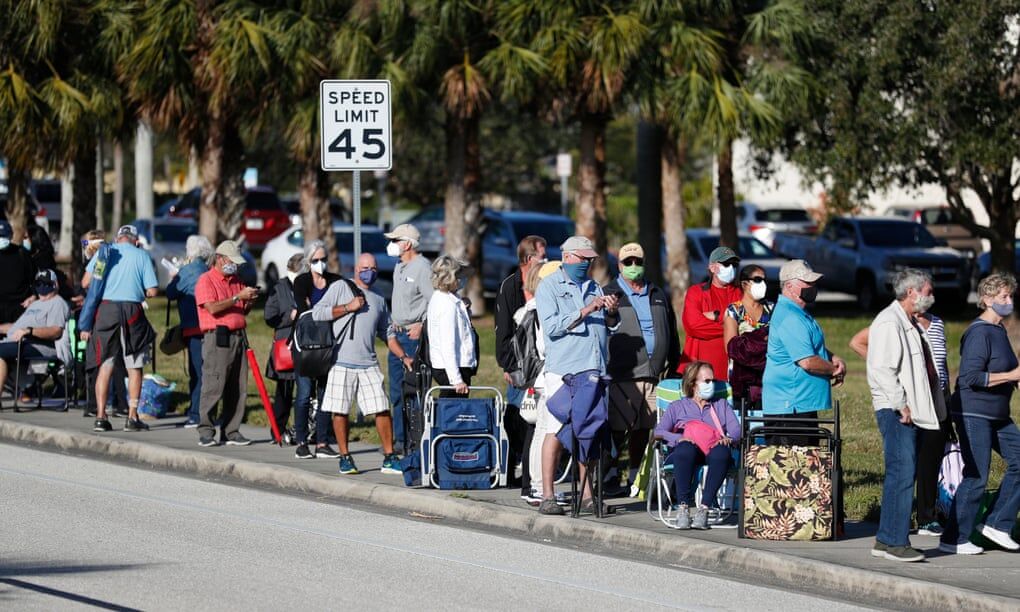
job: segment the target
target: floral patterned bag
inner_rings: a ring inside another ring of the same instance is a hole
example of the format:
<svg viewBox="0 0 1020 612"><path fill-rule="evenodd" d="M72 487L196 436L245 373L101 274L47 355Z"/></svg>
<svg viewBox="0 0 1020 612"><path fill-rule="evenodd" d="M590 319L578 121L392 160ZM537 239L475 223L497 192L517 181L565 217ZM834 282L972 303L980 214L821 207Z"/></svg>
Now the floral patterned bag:
<svg viewBox="0 0 1020 612"><path fill-rule="evenodd" d="M833 456L829 449L818 447L751 445L743 458L743 537L770 540L827 540L832 538L834 508L832 490Z"/></svg>

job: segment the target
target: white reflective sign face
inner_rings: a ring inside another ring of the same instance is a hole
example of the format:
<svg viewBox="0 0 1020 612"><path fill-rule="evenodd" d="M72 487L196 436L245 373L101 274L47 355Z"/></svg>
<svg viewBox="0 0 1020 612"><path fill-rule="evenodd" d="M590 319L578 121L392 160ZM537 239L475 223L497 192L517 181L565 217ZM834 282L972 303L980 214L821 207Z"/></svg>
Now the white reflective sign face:
<svg viewBox="0 0 1020 612"><path fill-rule="evenodd" d="M389 170L392 164L391 109L390 82L385 80L325 80L320 83L320 103L322 166L325 171Z"/></svg>

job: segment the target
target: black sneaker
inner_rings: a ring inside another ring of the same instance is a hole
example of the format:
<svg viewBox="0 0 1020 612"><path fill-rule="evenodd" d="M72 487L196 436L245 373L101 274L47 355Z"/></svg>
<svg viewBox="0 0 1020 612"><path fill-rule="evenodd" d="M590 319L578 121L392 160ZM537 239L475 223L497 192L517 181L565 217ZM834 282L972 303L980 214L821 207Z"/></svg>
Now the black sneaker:
<svg viewBox="0 0 1020 612"><path fill-rule="evenodd" d="M149 430L149 426L140 419L126 419L124 427L124 431L132 432L147 431Z"/></svg>
<svg viewBox="0 0 1020 612"><path fill-rule="evenodd" d="M315 454L310 450L308 444L301 444L296 447L295 453L295 457L299 459L310 459L315 458Z"/></svg>
<svg viewBox="0 0 1020 612"><path fill-rule="evenodd" d="M113 429L108 419L100 418L95 420L94 424L93 431L98 432L109 432Z"/></svg>
<svg viewBox="0 0 1020 612"><path fill-rule="evenodd" d="M201 435L198 444L203 447L210 447L217 446L217 442L214 436L210 435Z"/></svg>
<svg viewBox="0 0 1020 612"><path fill-rule="evenodd" d="M227 437L225 444L227 445L244 446L250 445L251 441L239 433L234 433Z"/></svg>
<svg viewBox="0 0 1020 612"><path fill-rule="evenodd" d="M318 458L339 458L340 454L330 446L326 445L327 446L319 446L315 448L315 456Z"/></svg>

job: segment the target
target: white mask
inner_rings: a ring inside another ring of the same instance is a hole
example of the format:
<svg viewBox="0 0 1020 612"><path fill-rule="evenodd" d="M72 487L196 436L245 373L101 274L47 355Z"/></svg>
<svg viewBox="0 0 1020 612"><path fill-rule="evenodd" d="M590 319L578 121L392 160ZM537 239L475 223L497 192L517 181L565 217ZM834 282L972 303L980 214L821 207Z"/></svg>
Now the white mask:
<svg viewBox="0 0 1020 612"><path fill-rule="evenodd" d="M731 265L720 265L719 270L716 275L716 276L722 283L727 284L731 283L735 277L735 266Z"/></svg>
<svg viewBox="0 0 1020 612"><path fill-rule="evenodd" d="M320 275L324 274L326 270L326 266L325 262L318 262L310 264L310 270Z"/></svg>
<svg viewBox="0 0 1020 612"><path fill-rule="evenodd" d="M915 299L914 306L917 314L925 313L931 308L935 301L934 296L928 295L918 295Z"/></svg>
<svg viewBox="0 0 1020 612"><path fill-rule="evenodd" d="M697 388L697 392L699 397L704 400L708 400L714 395L715 387L714 382L704 382L698 384Z"/></svg>
<svg viewBox="0 0 1020 612"><path fill-rule="evenodd" d="M389 242L386 248L386 252L388 256L393 257L400 257L402 250L399 242Z"/></svg>
<svg viewBox="0 0 1020 612"><path fill-rule="evenodd" d="M750 290L750 294L753 299L757 301L761 301L765 297L767 289L766 283L762 282L758 283L753 283Z"/></svg>
<svg viewBox="0 0 1020 612"><path fill-rule="evenodd" d="M0 238L0 250L6 249L10 246L11 242L9 238Z"/></svg>

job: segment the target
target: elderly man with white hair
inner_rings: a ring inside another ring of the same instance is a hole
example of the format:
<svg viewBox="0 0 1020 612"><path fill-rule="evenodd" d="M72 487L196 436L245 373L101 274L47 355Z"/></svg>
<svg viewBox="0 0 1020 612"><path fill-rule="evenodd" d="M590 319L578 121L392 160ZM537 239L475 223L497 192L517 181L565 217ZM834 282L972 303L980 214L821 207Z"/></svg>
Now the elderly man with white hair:
<svg viewBox="0 0 1020 612"><path fill-rule="evenodd" d="M917 441L920 430L939 430L940 422L947 418L947 410L940 387L934 355L916 319L934 304L931 276L925 272L908 268L897 273L893 279L894 301L875 317L868 335L867 375L877 422L883 441L885 471L880 520L872 555L895 561L908 562L923 561L924 554L910 546L909 536L917 455Z"/></svg>
<svg viewBox="0 0 1020 612"><path fill-rule="evenodd" d="M185 428L197 428L200 420L199 412L203 364L202 353L203 334L199 325L197 307L195 299L195 290L199 277L209 270L209 262L215 251L206 236L192 235L187 238L184 265L174 273L166 290L167 300L176 300L180 323L186 343L188 356L189 392L190 401Z"/></svg>

